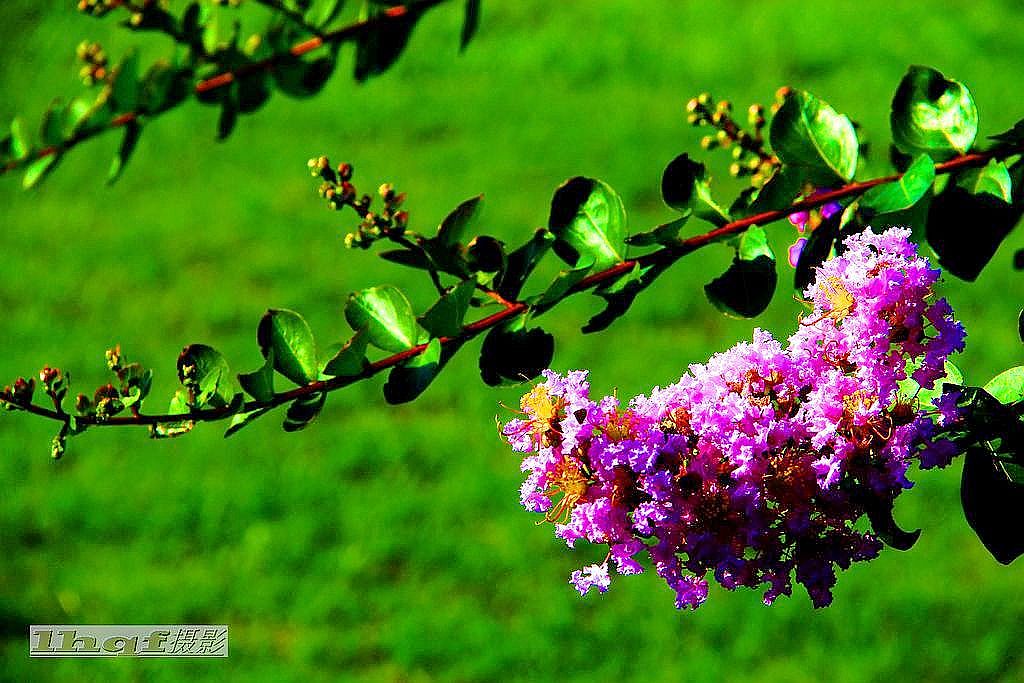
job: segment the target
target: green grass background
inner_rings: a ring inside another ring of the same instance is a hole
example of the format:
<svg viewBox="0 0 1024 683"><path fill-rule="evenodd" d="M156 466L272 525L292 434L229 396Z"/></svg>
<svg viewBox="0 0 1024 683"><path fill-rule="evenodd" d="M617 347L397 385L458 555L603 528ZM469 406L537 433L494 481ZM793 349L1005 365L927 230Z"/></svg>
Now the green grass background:
<svg viewBox="0 0 1024 683"><path fill-rule="evenodd" d="M802 591L765 609L757 592L716 589L698 612L676 613L670 591L653 575L617 579L607 595L581 598L565 583L570 570L599 558L598 549L567 550L518 506L519 463L494 433L499 401L514 405L523 388L487 389L477 377L476 342L463 351L419 401L389 408L380 396L382 377L331 395L321 419L302 434L284 434L275 414L225 442L219 425L203 425L186 438L151 443L144 430L97 429L73 441L63 462L48 459L52 423L18 414L0 415L0 678L7 680L354 680L735 680L739 681L1022 680L1022 567L997 565L968 530L958 504L958 466L925 474L897 505L901 524L925 530L913 551L891 551L840 576L832 608L815 611ZM456 4L429 13L394 69L361 87L348 76L352 55L321 95L305 102L277 96L224 143L215 143L216 111L192 103L150 124L123 180L111 189L102 185L115 135L76 149L42 188L24 194L16 176L0 179L0 377L6 383L47 363L72 370L78 391L107 381L102 351L115 343L157 372L149 410L161 409L176 385L174 361L183 344L202 341L223 350L237 372L259 366L254 325L265 307L291 307L306 315L324 346L348 334L341 310L348 291L386 282L424 290L414 275L341 245L350 217L327 212L316 197L304 162L320 152L354 163L361 191L388 179L408 193L413 225L429 231L458 201L482 191L487 197L481 230L520 240L545 221L552 189L571 174L600 176L623 193L634 231L669 218L657 192L661 169L679 151L698 152L699 132L684 125L683 105L702 89L733 100L740 112L786 83L811 90L862 124L861 136L876 143L862 178L884 171L889 99L908 64L927 63L970 85L982 113L982 135L1004 131L1023 114L1024 18L1015 2L978 1L947 9L928 3L681 2L486 0L479 39L460 57L456 48L462 12ZM722 318L705 300L700 286L727 265L730 253L718 247L678 263L609 331L587 337L577 332L598 301L579 296L545 318L557 338L555 369L591 368L594 390L630 395L673 380L690 364L749 336L754 323ZM113 54L142 41L150 57L167 51L165 42L78 15L66 1L9 0L0 4L0 121L22 112L34 123L52 96L77 92L73 49L82 38L101 38ZM227 660L28 660L27 623L229 623L232 655ZM1014 324L1022 298L1011 256L1024 242L1015 232L975 284L949 280L944 288L970 333L961 364L975 383L1023 359ZM786 336L800 308L783 288L757 324ZM721 154L711 161L720 197L734 191ZM786 223L770 228L779 253L794 236Z"/></svg>

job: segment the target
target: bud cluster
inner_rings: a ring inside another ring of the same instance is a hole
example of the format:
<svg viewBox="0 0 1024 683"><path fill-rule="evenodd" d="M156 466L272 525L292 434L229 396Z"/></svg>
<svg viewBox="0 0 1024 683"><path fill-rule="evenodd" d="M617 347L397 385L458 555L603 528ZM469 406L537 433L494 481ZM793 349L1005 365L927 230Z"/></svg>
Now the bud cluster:
<svg viewBox="0 0 1024 683"><path fill-rule="evenodd" d="M98 82L104 81L109 76L108 58L102 46L97 42L82 41L76 49L76 55L79 60L84 63L79 72L80 77L85 84L90 86Z"/></svg>
<svg viewBox="0 0 1024 683"><path fill-rule="evenodd" d="M377 240L383 238L399 238L405 233L408 222L408 212L400 208L406 197L405 193L397 193L389 182L381 185L377 193L383 205L379 211L372 211L373 198L368 194L360 195L351 181L354 167L348 163L340 163L335 170L326 156L309 159L307 164L313 176L321 178L322 182L318 189L320 196L326 199L330 209L335 210L350 207L361 219L356 230L345 235L345 245L350 248L368 248Z"/></svg>
<svg viewBox="0 0 1024 683"><path fill-rule="evenodd" d="M592 400L584 370L561 376L551 371L521 402L523 417L504 424L503 433L513 449L527 454L521 465L527 477L520 491L523 506L555 524L555 534L571 547L580 540L609 546L604 561L573 572L570 581L581 593L609 588L611 566L621 574L641 573L647 561L674 591L677 608L695 608L706 600L710 577L729 590L739 587L762 588L766 605L791 592L793 579L804 586L816 608L830 604L837 570L876 556L883 546L878 534L863 529L865 515L881 534L890 533L893 500L912 484L907 475L912 463L924 468L948 465L958 447L942 435L959 417L956 392L946 392L925 405L909 384L929 389L943 376L946 356L963 348L964 332L945 299L935 299L933 287L939 276L909 241L910 230L892 229L879 235L868 231L847 237L843 254L824 263L806 294L814 309L784 345L762 330L755 330L753 340L716 355L703 365L692 365L677 383L621 403L615 395Z"/></svg>
<svg viewBox="0 0 1024 683"><path fill-rule="evenodd" d="M749 107L747 113L748 129L743 128L732 116L732 102L725 100L715 102L710 94L706 92L691 99L686 105L688 124L695 126L707 126L716 130L713 134L705 135L700 142L702 149L709 150L718 148L731 149L732 162L728 171L735 177L750 176L752 184L756 187L763 185L780 163L766 148L764 129L767 122L763 105L755 103Z"/></svg>

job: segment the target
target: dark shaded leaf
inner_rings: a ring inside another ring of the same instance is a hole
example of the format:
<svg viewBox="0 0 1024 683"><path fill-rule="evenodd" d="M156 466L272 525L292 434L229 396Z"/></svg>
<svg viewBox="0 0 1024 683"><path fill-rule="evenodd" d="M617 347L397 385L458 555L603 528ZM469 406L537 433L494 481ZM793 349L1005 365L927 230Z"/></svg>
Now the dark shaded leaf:
<svg viewBox="0 0 1024 683"><path fill-rule="evenodd" d="M112 105L119 113L134 112L138 104L140 91L139 70L139 57L136 51L132 50L127 52L118 65L114 68L112 89L111 93Z"/></svg>
<svg viewBox="0 0 1024 683"><path fill-rule="evenodd" d="M368 335L366 331L359 331L326 362L322 371L323 374L331 376L353 377L358 375L366 369L366 351L368 344Z"/></svg>
<svg viewBox="0 0 1024 683"><path fill-rule="evenodd" d="M748 216L770 211L781 210L791 205L803 191L805 184L808 180L806 172L800 167L792 166L781 166L760 189L741 215Z"/></svg>
<svg viewBox="0 0 1024 683"><path fill-rule="evenodd" d="M465 50L475 35L478 29L479 23L481 4L481 0L466 0L463 23L460 35L460 50Z"/></svg>
<svg viewBox="0 0 1024 683"><path fill-rule="evenodd" d="M389 374L389 378L383 388L385 399L390 405L399 404L411 401L418 397L427 387L438 373L441 366L441 353L442 347L440 341L436 338L431 340L425 350L420 354L393 368Z"/></svg>
<svg viewBox="0 0 1024 683"><path fill-rule="evenodd" d="M54 100L47 109L44 114L40 129L40 138L43 144L49 146L61 146L64 142L64 131L66 124L67 109L60 100Z"/></svg>
<svg viewBox="0 0 1024 683"><path fill-rule="evenodd" d="M326 398L326 392L317 392L305 397L297 399L289 405L283 425L285 432L293 432L303 429L317 417L323 408Z"/></svg>
<svg viewBox="0 0 1024 683"><path fill-rule="evenodd" d="M267 352L264 365L259 369L251 373L238 374L238 381L244 391L257 401L264 402L271 400L274 395L273 377L274 363L274 350L272 346Z"/></svg>
<svg viewBox="0 0 1024 683"><path fill-rule="evenodd" d="M435 337L454 337L462 331L463 322L476 286L476 281L467 279L454 286L450 291L443 296L425 313L420 317L419 321L422 327Z"/></svg>
<svg viewBox="0 0 1024 683"><path fill-rule="evenodd" d="M670 263L656 263L643 267L637 265L630 273L616 280L609 285L603 286L594 292L598 296L602 297L606 302L605 309L591 318L581 330L585 333L591 333L604 330L625 313L626 313L638 294L651 284L663 271L669 267Z"/></svg>
<svg viewBox="0 0 1024 683"><path fill-rule="evenodd" d="M663 173L662 180L662 195L666 204L679 211L691 210L698 217L720 226L730 221L729 213L715 202L711 194L704 165L691 159L688 154L681 154L670 162Z"/></svg>
<svg viewBox="0 0 1024 683"><path fill-rule="evenodd" d="M971 94L964 85L956 81L945 79L940 72L925 66L911 66L899 85L893 100L890 121L894 142L905 153L914 155L924 153L937 160L943 160L970 149L976 137L978 124L978 112Z"/></svg>
<svg viewBox="0 0 1024 683"><path fill-rule="evenodd" d="M436 238L440 245L446 248L465 242L465 232L476 216L482 205L483 195L479 195L464 201L448 214L438 227Z"/></svg>
<svg viewBox="0 0 1024 683"><path fill-rule="evenodd" d="M786 99L771 121L769 132L769 138L772 150L784 165L799 167L816 183L825 185L838 181L850 181L856 169L859 151L856 132L850 120L837 112L828 104L805 91L794 91Z"/></svg>
<svg viewBox="0 0 1024 683"><path fill-rule="evenodd" d="M739 239L732 264L727 271L704 287L706 295L713 305L725 314L747 318L754 317L763 312L770 302L778 282L774 256L768 246L764 230L753 225Z"/></svg>
<svg viewBox="0 0 1024 683"><path fill-rule="evenodd" d="M142 125L136 120L132 120L125 124L123 137L117 153L112 160L108 173L107 184L113 184L119 178L124 168L135 149L141 133Z"/></svg>
<svg viewBox="0 0 1024 683"><path fill-rule="evenodd" d="M873 498L865 507L865 510L874 532L885 544L896 549L905 551L910 549L917 541L921 532L920 528L909 533L903 529L894 521L892 502L885 504Z"/></svg>
<svg viewBox="0 0 1024 683"><path fill-rule="evenodd" d="M224 434L225 438L229 437L268 412L273 408L267 407L247 412L239 413L232 416L229 425Z"/></svg>
<svg viewBox="0 0 1024 683"><path fill-rule="evenodd" d="M407 44L413 29L422 14L421 10L411 9L400 17L390 19L373 27L361 35L356 47L356 60L354 74L357 81L364 81L369 77L383 73L396 61Z"/></svg>
<svg viewBox="0 0 1024 683"><path fill-rule="evenodd" d="M979 445L966 450L961 485L961 500L966 520L988 551L1002 564L1009 564L1024 552L1024 526L1019 522L1024 511L1024 485L1014 482L990 451Z"/></svg>
<svg viewBox="0 0 1024 683"><path fill-rule="evenodd" d="M290 96L300 98L309 97L319 93L329 80L336 67L336 61L333 57L325 56L309 61L296 58L285 60L272 72L275 82L280 90Z"/></svg>
<svg viewBox="0 0 1024 683"><path fill-rule="evenodd" d="M515 300L519 295L522 287L529 276L556 239L550 231L542 228L536 230L533 236L526 242L508 255L505 269L501 275L497 290L505 299Z"/></svg>
<svg viewBox="0 0 1024 683"><path fill-rule="evenodd" d="M554 339L551 335L539 328L525 330L525 323L519 322L517 327L495 327L484 337L479 364L483 381L489 385L494 386L506 381L527 381L536 377L545 369L550 366L554 350Z"/></svg>
<svg viewBox="0 0 1024 683"><path fill-rule="evenodd" d="M236 125L239 111L238 92L236 84L232 84L229 88L228 92L221 101L221 108L218 120L217 139L222 141L228 138Z"/></svg>
<svg viewBox="0 0 1024 683"><path fill-rule="evenodd" d="M313 334L308 324L300 314L286 309L269 309L262 317L258 326L257 339L264 358L269 358L272 351L274 368L297 385L304 385L316 379L317 375L317 356Z"/></svg>
<svg viewBox="0 0 1024 683"><path fill-rule="evenodd" d="M831 256L833 246L839 234L839 227L842 215L838 213L823 221L809 235L797 263L794 274L794 287L798 290L803 291L814 281L816 273L815 269Z"/></svg>
<svg viewBox="0 0 1024 683"><path fill-rule="evenodd" d="M431 263L421 251L412 250L403 248L381 252L379 256L385 260L409 267L427 270L431 268Z"/></svg>
<svg viewBox="0 0 1024 683"><path fill-rule="evenodd" d="M626 214L621 198L611 187L599 180L581 177L575 177L562 184L556 191L552 200L548 227L557 238L553 246L556 254L571 265L578 267L584 258L592 259L595 267L600 269L625 260Z"/></svg>
<svg viewBox="0 0 1024 683"><path fill-rule="evenodd" d="M949 272L964 280L973 281L990 260L1004 239L1019 221L1024 211L1024 203L1019 200L1010 205L987 193L975 195L951 181L943 191L936 195L930 206L926 230L928 243L938 256L940 265ZM1024 175L1024 162L1019 161L1009 168L1013 185L1019 185Z"/></svg>

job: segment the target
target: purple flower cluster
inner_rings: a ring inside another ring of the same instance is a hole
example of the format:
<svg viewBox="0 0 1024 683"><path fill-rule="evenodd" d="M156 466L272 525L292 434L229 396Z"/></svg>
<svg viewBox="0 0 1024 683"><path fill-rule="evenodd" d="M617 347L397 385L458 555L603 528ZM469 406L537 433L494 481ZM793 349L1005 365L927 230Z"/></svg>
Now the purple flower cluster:
<svg viewBox="0 0 1024 683"><path fill-rule="evenodd" d="M871 509L890 509L895 496L912 485L906 474L914 460L922 467L946 466L957 452L954 444L937 436L940 428L957 419L956 396L947 394L925 405L911 385L930 389L943 375L946 356L963 348L964 332L945 299L936 299L932 288L939 276L909 241L910 230L892 229L879 235L869 231L847 237L845 252L823 264L805 295L814 306L785 346L763 330L702 365L692 365L680 381L623 403L613 396L591 399L586 372L544 373L545 380L521 399L522 417L505 423L502 432L514 450L524 453L521 501L526 509L543 514L570 548L580 541L609 546L605 561L574 571L569 581L582 593L608 590L612 567L620 574L640 574L644 557L675 592L677 608L698 607L707 598L709 575L726 589L764 587L764 603L791 593L793 576L805 586L815 607L829 605L837 568L876 557L883 544L856 524Z"/></svg>

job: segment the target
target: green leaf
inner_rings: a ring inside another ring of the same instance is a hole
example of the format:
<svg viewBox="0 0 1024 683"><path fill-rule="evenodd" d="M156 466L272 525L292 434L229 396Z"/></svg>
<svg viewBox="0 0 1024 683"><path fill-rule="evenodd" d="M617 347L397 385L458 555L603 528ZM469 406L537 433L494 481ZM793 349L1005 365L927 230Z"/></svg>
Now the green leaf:
<svg viewBox="0 0 1024 683"><path fill-rule="evenodd" d="M594 267L592 257L585 257L578 267L561 271L543 292L532 298L531 303L539 307L545 307L558 301L571 289L584 279Z"/></svg>
<svg viewBox="0 0 1024 683"><path fill-rule="evenodd" d="M990 194L1008 204L1012 202L1012 181L1005 162L992 159L984 167L966 170L957 176L957 185L974 195L985 193Z"/></svg>
<svg viewBox="0 0 1024 683"><path fill-rule="evenodd" d="M475 280L467 279L456 285L436 302L419 320L420 324L434 337L454 337L461 332L464 319L476 286Z"/></svg>
<svg viewBox="0 0 1024 683"><path fill-rule="evenodd" d="M60 159L60 154L49 154L33 161L27 168L22 183L24 189L29 189L37 185L49 172L53 170Z"/></svg>
<svg viewBox="0 0 1024 683"><path fill-rule="evenodd" d="M848 181L854 177L858 159L858 139L852 123L845 115L841 115L825 102L804 91L794 91L784 102L772 119L769 131L769 138L772 149L783 164L802 167L806 169L812 180L820 184L828 184L837 180Z"/></svg>
<svg viewBox="0 0 1024 683"><path fill-rule="evenodd" d="M43 144L49 146L61 146L64 142L64 130L66 122L66 115L67 109L60 100L54 100L47 109L44 114L41 126L40 137Z"/></svg>
<svg viewBox="0 0 1024 683"><path fill-rule="evenodd" d="M626 240L628 244L638 246L669 245L674 244L679 241L679 235L680 231L687 221L690 214L689 213L677 219L658 226L652 230L631 235Z"/></svg>
<svg viewBox="0 0 1024 683"><path fill-rule="evenodd" d="M315 419L321 411L325 402L327 394L323 392L315 392L309 396L297 399L289 405L282 428L287 432L293 432L303 429Z"/></svg>
<svg viewBox="0 0 1024 683"><path fill-rule="evenodd" d="M368 335L365 330L358 332L335 353L327 362L322 370L323 374L331 376L351 377L356 376L363 372L366 366L366 351L368 344Z"/></svg>
<svg viewBox="0 0 1024 683"><path fill-rule="evenodd" d="M134 151L141 134L141 124L136 120L131 120L124 126L125 132L117 153L114 157L109 168L107 180L108 184L113 184L120 176L124 168Z"/></svg>
<svg viewBox="0 0 1024 683"><path fill-rule="evenodd" d="M460 35L460 50L465 50L475 35L478 29L481 4L481 0L466 0L463 23Z"/></svg>
<svg viewBox="0 0 1024 683"><path fill-rule="evenodd" d="M945 79L940 72L925 66L911 66L899 85L893 100L890 121L894 141L900 150L908 154L924 153L939 161L970 150L977 134L978 124L978 111L969 90L959 82Z"/></svg>
<svg viewBox="0 0 1024 683"><path fill-rule="evenodd" d="M224 435L225 438L229 437L271 410L271 406L233 415L227 428Z"/></svg>
<svg viewBox="0 0 1024 683"><path fill-rule="evenodd" d="M343 0L313 0L309 3L309 7L305 13L305 17L308 22L314 26L320 27L324 27L335 19L344 6Z"/></svg>
<svg viewBox="0 0 1024 683"><path fill-rule="evenodd" d="M16 117L12 122L10 128L10 154L12 159L20 161L25 159L29 156L32 146L26 131L24 123L20 117Z"/></svg>
<svg viewBox="0 0 1024 683"><path fill-rule="evenodd" d="M441 353L442 347L440 341L436 338L431 340L424 351L418 355L393 368L383 389L385 398L388 403L393 405L412 401L423 392L438 373L441 366Z"/></svg>
<svg viewBox="0 0 1024 683"><path fill-rule="evenodd" d="M386 351L399 352L415 346L419 335L417 322L408 299L395 287L388 285L366 289L350 295L345 310L345 317L354 330L366 330L369 343Z"/></svg>
<svg viewBox="0 0 1024 683"><path fill-rule="evenodd" d="M545 369L550 366L554 350L554 337L539 328L525 330L525 316L509 325L494 328L485 336L482 346L479 365L483 381L489 385L494 386L506 381L521 382L535 378Z"/></svg>
<svg viewBox="0 0 1024 683"><path fill-rule="evenodd" d="M663 199L668 206L683 212L691 211L700 218L711 222L717 226L722 226L730 221L729 213L718 204L712 197L709 184L706 178L706 170L704 165L691 159L688 154L680 154L669 163L663 173L661 189Z"/></svg>
<svg viewBox="0 0 1024 683"><path fill-rule="evenodd" d="M740 238L735 245L736 251L732 264L725 273L705 286L706 295L713 305L727 315L746 318L755 317L766 309L775 291L777 280L774 255L768 246L765 231L757 226L752 226Z"/></svg>
<svg viewBox="0 0 1024 683"><path fill-rule="evenodd" d="M221 408L230 404L238 392L227 362L223 355L208 345L200 344L191 344L183 349L177 361L178 377L184 387L190 391L193 398L193 406L200 408Z"/></svg>
<svg viewBox="0 0 1024 683"><path fill-rule="evenodd" d="M180 436L189 432L195 427L195 420L184 420L179 422L169 422L150 425L150 438L170 438ZM167 413L173 415L190 413L191 411L186 394L179 389L171 399Z"/></svg>
<svg viewBox="0 0 1024 683"><path fill-rule="evenodd" d="M1009 564L1024 553L1024 528L1019 521L1024 513L1024 485L1015 483L990 450L980 445L966 449L961 485L961 500L966 519L981 541L997 561L1003 564Z"/></svg>
<svg viewBox="0 0 1024 683"><path fill-rule="evenodd" d="M274 395L273 377L274 361L274 349L270 348L266 356L264 365L259 369L251 373L239 374L238 379L242 389L257 401L263 402L270 401Z"/></svg>
<svg viewBox="0 0 1024 683"><path fill-rule="evenodd" d="M622 200L612 188L600 180L575 176L557 189L552 200L548 227L557 239L553 246L556 254L571 265L579 267L584 258L591 257L596 268L601 269L625 260L626 214Z"/></svg>
<svg viewBox="0 0 1024 683"><path fill-rule="evenodd" d="M528 241L516 249L508 255L505 269L501 275L498 287L498 292L507 299L512 300L518 298L522 288L529 276L543 257L548 251L555 239L554 235L549 231L539 227Z"/></svg>
<svg viewBox="0 0 1024 683"><path fill-rule="evenodd" d="M447 248L465 242L465 234L467 229L476 216L481 206L483 195L478 195L459 204L440 224L437 231L437 239L441 246Z"/></svg>
<svg viewBox="0 0 1024 683"><path fill-rule="evenodd" d="M273 352L273 363L276 370L296 384L303 385L315 380L317 376L317 356L313 334L308 324L300 314L286 309L269 309L260 320L257 332L258 343L265 359Z"/></svg>
<svg viewBox="0 0 1024 683"><path fill-rule="evenodd" d="M884 213L909 209L923 197L931 186L935 178L934 163L928 155L920 153L898 181L877 186L867 191L860 200L860 207L878 213Z"/></svg>
<svg viewBox="0 0 1024 683"><path fill-rule="evenodd" d="M1009 404L1024 400L1024 366L1017 366L1002 372L993 378L982 388L1003 404Z"/></svg>
<svg viewBox="0 0 1024 683"><path fill-rule="evenodd" d="M117 109L119 113L133 112L137 108L140 90L139 73L139 57L136 51L132 50L126 53L112 73L113 81L111 96L113 102L112 106Z"/></svg>

